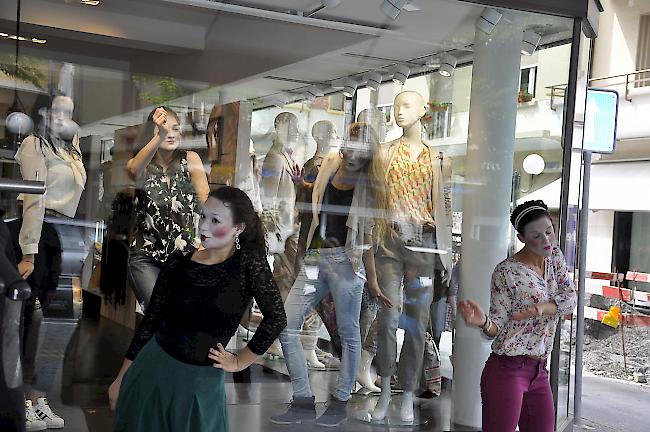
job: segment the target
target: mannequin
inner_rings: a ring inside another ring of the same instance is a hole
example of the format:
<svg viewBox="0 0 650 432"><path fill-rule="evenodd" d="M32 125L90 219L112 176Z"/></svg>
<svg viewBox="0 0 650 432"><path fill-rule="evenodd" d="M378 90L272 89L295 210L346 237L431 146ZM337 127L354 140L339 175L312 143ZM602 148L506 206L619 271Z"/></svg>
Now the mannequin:
<svg viewBox="0 0 650 432"><path fill-rule="evenodd" d="M43 195L20 194L18 199L23 202L23 218L18 238L22 256L17 268L25 280L34 272L36 259L41 264L49 258L38 254L41 237L49 231L44 231L44 220L46 215L53 218L68 219L75 216L86 181L86 173L83 163L75 124L72 120L74 105L72 98L62 94L56 94L52 99L49 107L39 110L43 120L37 132L24 139L16 153L15 159L20 166L21 175L24 180L37 180L44 181L48 191ZM42 422L51 427L64 427L64 420L52 412L43 390L36 390L37 382L26 397L26 417L28 428L40 427ZM39 329L39 320L25 315L23 318L28 325L25 331L27 338L37 340ZM26 312L33 315L36 308L27 308ZM47 414L42 420L36 415L41 412ZM29 302L36 302L36 290Z"/></svg>
<svg viewBox="0 0 650 432"><path fill-rule="evenodd" d="M387 131L385 117L384 113L380 110L376 108L372 109L365 109L360 112L357 117L357 122L361 122L369 124L372 128L380 142L384 142L386 135Z"/></svg>
<svg viewBox="0 0 650 432"><path fill-rule="evenodd" d="M300 133L298 127L298 118L293 114L286 111L277 115L274 121L275 133L273 143L266 156L263 163L260 184L261 196L263 211L267 217L263 218L266 223L269 250L277 254L281 254L285 252L287 241L291 242L290 238L295 233L294 226L295 219L294 210L296 199L296 189L292 178L299 168L292 155L300 140ZM293 265L295 251L290 261ZM268 217L275 219L269 223Z"/></svg>
<svg viewBox="0 0 650 432"><path fill-rule="evenodd" d="M317 121L312 127L311 134L317 145L316 153L304 164L302 171L302 181L298 190L297 206L300 213L300 231L298 243L298 252L296 262L296 275L299 269L306 250L306 239L312 219L311 206L311 198L313 186L325 156L337 148L338 138L336 127L332 122L325 120ZM306 359L310 367L320 369L327 367L319 359L316 352L316 345L320 329L323 324L321 319L326 309L320 307L324 302L332 305L329 310L333 310L333 300L330 294L320 302L318 306L305 317L301 339ZM331 317L326 316L324 320L328 330L335 327L329 325L328 319L335 321L335 316Z"/></svg>
<svg viewBox="0 0 650 432"><path fill-rule="evenodd" d="M373 325L377 312L379 306L372 296L365 289L364 292L360 321L360 327L362 339L362 350L360 363L356 378L359 385L364 389L371 392L380 392L380 388L375 385L376 375L372 370L372 363L377 349L376 344L376 336L377 326ZM384 142L386 135L386 125L384 113L375 107L374 109L365 109L360 112L357 117L357 122L360 122L369 124L380 142Z"/></svg>
<svg viewBox="0 0 650 432"><path fill-rule="evenodd" d="M293 154L300 144L301 138L296 115L288 112L282 112L276 116L274 122L275 136L271 147L265 157L262 167L260 183L261 200L263 209L262 218L266 231L266 236L269 252L274 253L273 272L273 277L280 290L282 301L286 299L296 277L295 266L297 251L297 236L295 208L296 200L296 187L294 179L299 177L300 168L293 158ZM269 353L278 357L282 357L282 352L277 339L269 350Z"/></svg>
<svg viewBox="0 0 650 432"><path fill-rule="evenodd" d="M422 367L425 334L429 321L429 310L434 294L434 286L437 292L445 288L451 268L450 256L451 240L451 171L449 159L422 141L422 128L420 119L425 115L425 101L421 95L412 91L406 91L397 95L394 102L396 123L403 131L402 137L384 145L382 154L386 170L386 183L389 204L388 225L383 236L379 240L376 255L378 283L383 293L394 306L398 304L403 289L403 312L409 324L405 329L405 338L398 369L396 365L396 332L401 311L399 307L380 307L377 318L378 338L377 364L381 382L381 395L372 415L373 420L384 420L391 398L390 379L397 369L398 379L404 391L400 414L401 420L406 423L414 422L413 406L414 395Z"/></svg>

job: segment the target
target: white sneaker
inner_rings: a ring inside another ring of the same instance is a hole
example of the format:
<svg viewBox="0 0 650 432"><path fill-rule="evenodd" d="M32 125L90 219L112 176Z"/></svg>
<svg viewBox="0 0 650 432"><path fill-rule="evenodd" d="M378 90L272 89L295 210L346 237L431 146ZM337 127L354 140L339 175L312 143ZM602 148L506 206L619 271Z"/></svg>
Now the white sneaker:
<svg viewBox="0 0 650 432"><path fill-rule="evenodd" d="M47 429L46 423L39 418L36 413L31 400L25 400L25 405L26 427L26 431L42 431Z"/></svg>
<svg viewBox="0 0 650 432"><path fill-rule="evenodd" d="M63 419L59 416L54 413L53 412L46 398L37 398L37 403L35 409L37 415L46 425L47 429L59 429L64 428L65 423Z"/></svg>

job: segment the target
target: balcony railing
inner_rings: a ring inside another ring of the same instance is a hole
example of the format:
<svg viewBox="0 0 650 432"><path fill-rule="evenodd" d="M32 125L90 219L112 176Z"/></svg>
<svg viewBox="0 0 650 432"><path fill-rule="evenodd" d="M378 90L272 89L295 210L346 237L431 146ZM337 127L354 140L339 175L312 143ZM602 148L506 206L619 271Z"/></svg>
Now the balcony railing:
<svg viewBox="0 0 650 432"><path fill-rule="evenodd" d="M612 80L616 80L621 82L611 82L604 85L603 87L619 86L623 85L625 86L624 97L630 103L632 99L630 92L630 87L635 85L639 87L647 86L650 81L650 69L644 69L628 73L593 78L589 79L589 84L602 81ZM554 103L556 98L564 98L567 84L560 84L558 85L547 86L546 88L550 97L550 105L553 110L555 110Z"/></svg>

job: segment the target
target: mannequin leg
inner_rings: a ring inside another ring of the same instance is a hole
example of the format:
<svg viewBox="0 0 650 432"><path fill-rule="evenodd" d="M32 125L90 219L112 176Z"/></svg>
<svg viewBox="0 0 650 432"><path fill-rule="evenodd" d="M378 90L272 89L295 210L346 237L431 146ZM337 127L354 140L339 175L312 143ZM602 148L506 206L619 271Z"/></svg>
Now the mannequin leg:
<svg viewBox="0 0 650 432"><path fill-rule="evenodd" d="M384 419L386 415L388 407L390 403L391 395L391 377L390 376L386 377L381 377L381 394L378 402L372 414L372 419L380 421Z"/></svg>
<svg viewBox="0 0 650 432"><path fill-rule="evenodd" d="M363 387L367 389L372 392L379 392L382 390L374 384L374 379L372 378L371 369L372 360L374 359L374 354L366 350L362 350L360 364L356 375L356 379L359 384Z"/></svg>
<svg viewBox="0 0 650 432"><path fill-rule="evenodd" d="M309 367L321 369L325 368L325 366L318 358L315 350L317 345L318 335L322 322L316 313L312 310L305 319L300 337L305 356Z"/></svg>
<svg viewBox="0 0 650 432"><path fill-rule="evenodd" d="M402 403L400 411L400 416L402 421L406 423L411 423L414 419L414 392L410 391L405 391L403 394Z"/></svg>
<svg viewBox="0 0 650 432"><path fill-rule="evenodd" d="M318 359L315 349L310 349L308 350L303 348L306 360L309 367L319 369L325 369L326 366Z"/></svg>

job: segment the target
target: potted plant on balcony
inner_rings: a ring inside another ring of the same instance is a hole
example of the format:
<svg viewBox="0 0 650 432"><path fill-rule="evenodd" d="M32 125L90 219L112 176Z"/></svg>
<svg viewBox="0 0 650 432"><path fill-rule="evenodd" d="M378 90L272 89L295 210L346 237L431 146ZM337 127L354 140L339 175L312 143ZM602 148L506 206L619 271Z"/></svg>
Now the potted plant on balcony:
<svg viewBox="0 0 650 432"><path fill-rule="evenodd" d="M535 97L530 93L526 91L522 90L518 93L518 103L523 103L533 101L531 100Z"/></svg>
<svg viewBox="0 0 650 432"><path fill-rule="evenodd" d="M428 139L439 138L444 137L444 130L448 129L450 120L451 102L439 102L435 100L432 100L427 103L427 111L421 120Z"/></svg>

